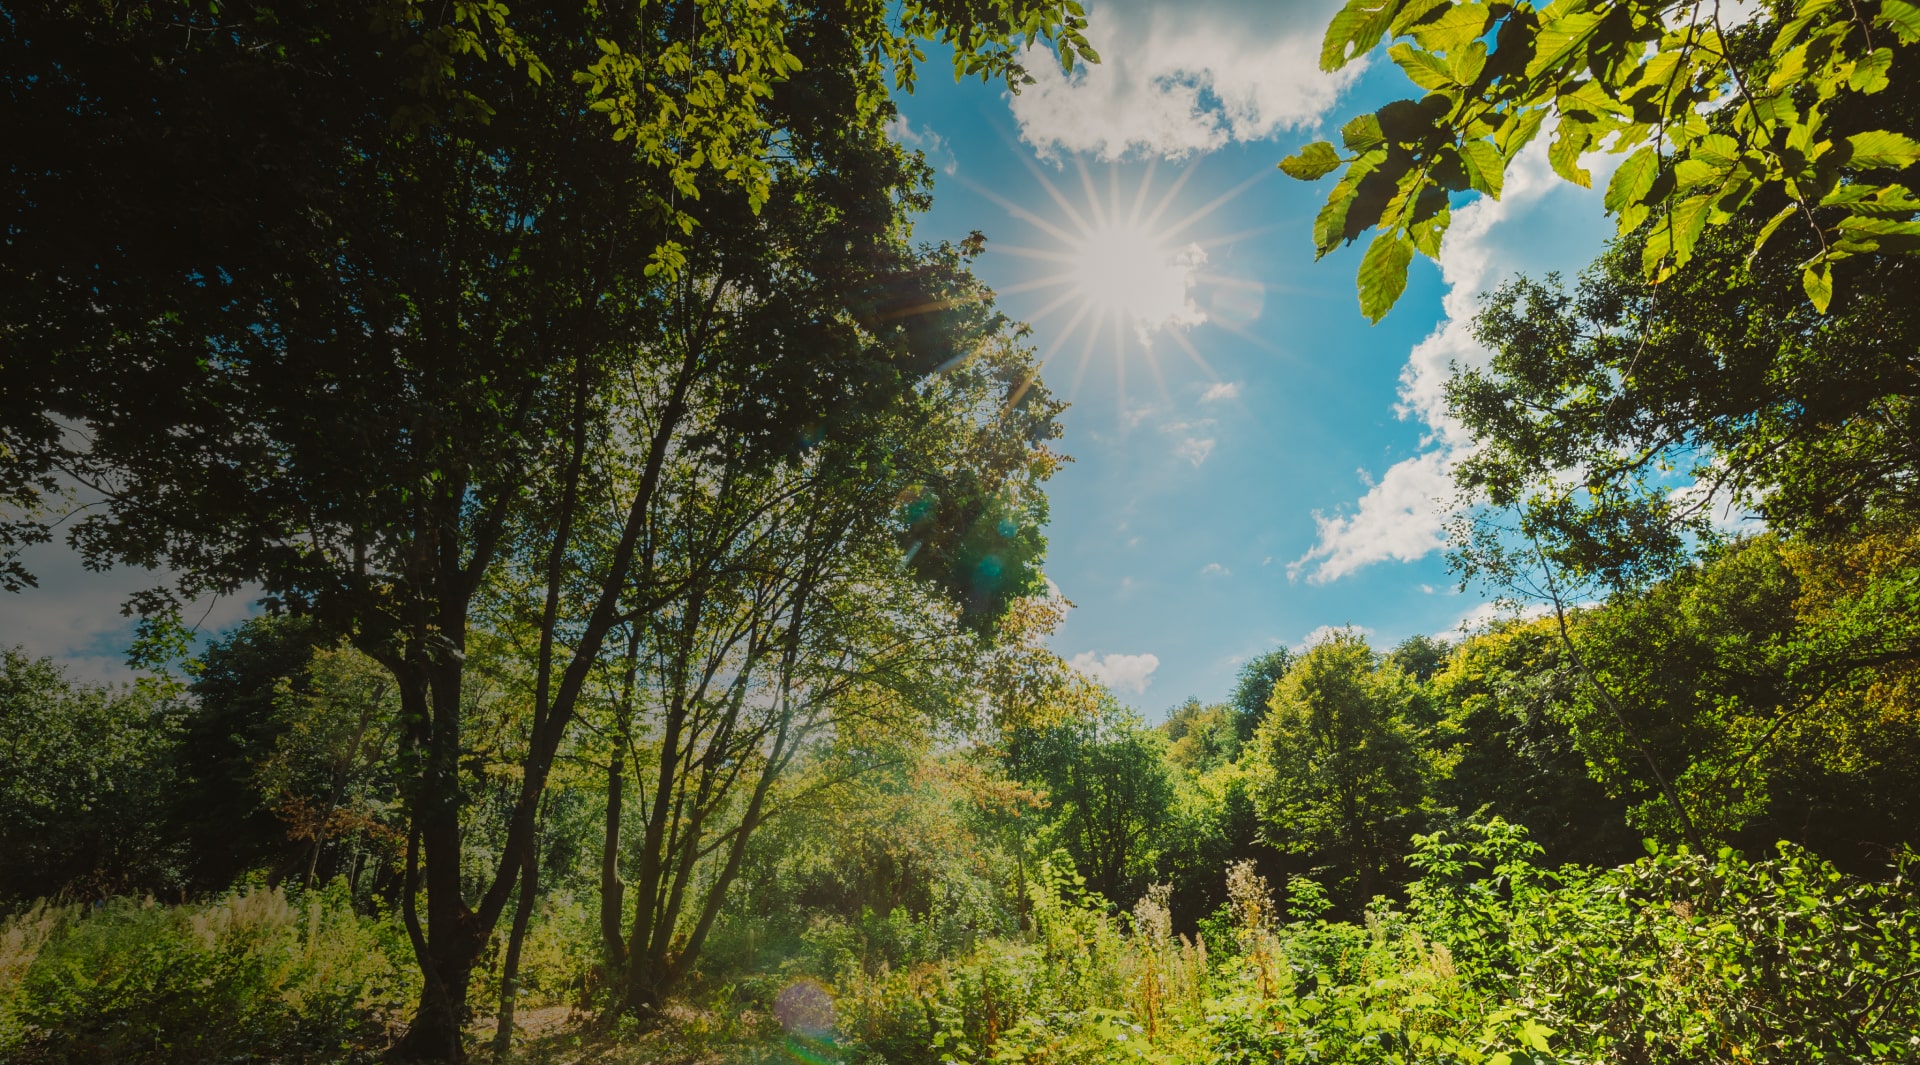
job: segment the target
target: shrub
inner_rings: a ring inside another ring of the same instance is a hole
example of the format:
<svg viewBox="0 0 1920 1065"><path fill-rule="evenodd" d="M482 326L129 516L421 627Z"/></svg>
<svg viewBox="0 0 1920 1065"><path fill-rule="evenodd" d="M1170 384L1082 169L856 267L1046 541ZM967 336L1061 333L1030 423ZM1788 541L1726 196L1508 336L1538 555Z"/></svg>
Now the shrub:
<svg viewBox="0 0 1920 1065"><path fill-rule="evenodd" d="M404 940L390 924L356 916L342 884L295 901L279 890L250 890L203 905L161 906L149 900L118 899L93 909L37 907L0 927L0 1050L18 1063L182 1063L244 1061L349 1061L384 1046L384 1025L415 994Z"/></svg>

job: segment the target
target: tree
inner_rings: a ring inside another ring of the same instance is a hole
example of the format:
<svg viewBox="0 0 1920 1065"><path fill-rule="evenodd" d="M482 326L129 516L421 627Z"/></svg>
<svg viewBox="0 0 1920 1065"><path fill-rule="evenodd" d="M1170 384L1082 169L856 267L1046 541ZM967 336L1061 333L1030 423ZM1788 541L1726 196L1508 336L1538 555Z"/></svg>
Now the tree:
<svg viewBox="0 0 1920 1065"><path fill-rule="evenodd" d="M652 581L678 590L637 622L634 696L648 728L635 750L639 839L621 841L620 808L610 805L607 839L620 845L632 895L630 931L614 952L624 966L624 1008L650 1012L696 962L758 831L791 797L784 785L796 766L832 754L835 775L854 776L937 723L961 717L971 687L961 671L977 638L965 621L997 599L1030 593L1038 577L1015 529L1036 526L1032 510L997 509L992 520L1006 529L997 555L968 555L990 544L979 536L953 556L966 570L923 577L911 563L941 526L919 521L913 506L942 483L983 483L1000 499L1038 506L1038 482L1052 466L1040 443L1052 435L1054 404L1031 378L1030 354L990 336L980 338L974 359L927 383L914 404L840 427L791 460L764 466L749 452L721 443L688 452L675 467L654 522L664 533L648 560ZM698 418L723 421L734 398L724 395ZM1017 387L1026 393L1012 406L1005 401Z"/></svg>
<svg viewBox="0 0 1920 1065"><path fill-rule="evenodd" d="M33 659L17 648L0 649L0 804L0 848L8 857L0 866L0 898L19 901L58 896L98 898L114 894L169 890L180 883L179 857L166 815L175 781L174 746L177 726L167 700L151 685L119 687L75 684L51 659Z"/></svg>
<svg viewBox="0 0 1920 1065"><path fill-rule="evenodd" d="M1574 727L1576 690L1582 681L1559 642L1553 619L1503 622L1462 642L1427 686L1442 722L1433 742L1448 764L1432 789L1437 804L1472 822L1497 817L1524 828L1551 862L1612 866L1640 855L1640 836L1627 828L1627 804L1591 776L1585 750Z"/></svg>
<svg viewBox="0 0 1920 1065"><path fill-rule="evenodd" d="M260 789L257 773L279 743L287 724L275 704L311 692L307 668L315 652L316 633L309 620L265 616L248 621L213 642L198 657L180 721L179 787L171 812L186 844L188 882L196 892L219 892L249 871L265 868L276 882L299 860L272 802Z"/></svg>
<svg viewBox="0 0 1920 1065"><path fill-rule="evenodd" d="M1197 698L1191 698L1173 710L1159 728L1169 742L1168 757L1173 763L1190 772L1203 772L1219 765L1231 763L1238 759L1243 739L1240 730L1241 717L1234 706L1227 704L1203 705Z"/></svg>
<svg viewBox="0 0 1920 1065"><path fill-rule="evenodd" d="M1066 850L1089 889L1119 904L1143 886L1141 880L1153 867L1174 798L1174 788L1161 733L1145 727L1107 695L1096 714L1075 717L1045 729L1023 730L1009 750L1009 762L1017 776L1044 785L1051 804L1047 814L1047 834Z"/></svg>
<svg viewBox="0 0 1920 1065"><path fill-rule="evenodd" d="M1353 880L1349 901L1357 908L1388 887L1388 877L1400 867L1412 833L1420 828L1431 770L1407 714L1420 694L1411 678L1392 664L1381 664L1359 633L1343 629L1301 655L1276 689L1251 747L1254 795L1268 840L1283 851L1311 856Z"/></svg>
<svg viewBox="0 0 1920 1065"><path fill-rule="evenodd" d="M1426 96L1392 102L1341 127L1345 156L1329 142L1315 142L1279 165L1291 176L1312 181L1345 167L1314 227L1318 255L1378 228L1358 271L1361 310L1376 321L1398 300L1413 251L1437 258L1455 194L1472 191L1498 199L1507 167L1552 116L1556 121L1549 159L1560 177L1584 187L1591 182L1579 159L1595 149L1624 156L1606 192L1622 235L1650 225L1640 264L1646 279L1658 282L1687 265L1703 232L1741 218L1757 227L1749 246L1757 253L1782 226L1797 227L1816 248L1796 266L1802 290L1816 311L1826 311L1836 291L1835 264L1872 268L1920 246L1920 201L1893 179L1920 159L1912 115L1871 115L1877 94L1913 83L1902 74L1920 37L1920 10L1902 0L1847 5L1828 0L1772 4L1737 26L1725 23L1721 6L1638 0L1553 5L1456 3L1451 0L1350 0L1327 28L1321 67L1337 70L1373 51L1383 34L1396 40L1387 53Z"/></svg>
<svg viewBox="0 0 1920 1065"><path fill-rule="evenodd" d="M109 10L39 5L10 10L0 47L10 100L4 131L30 155L8 171L5 333L36 358L8 381L5 492L30 504L72 480L101 501L69 534L91 560L169 564L187 592L260 583L277 604L318 619L392 672L402 710L406 798L427 905L413 936L428 980L404 1053L457 1058L468 973L525 865L541 790L584 681L623 605L603 596L561 664L543 660L519 795L495 869L475 900L465 893L460 765L465 648L475 600L510 552L510 534L545 528L550 588L573 572L567 517L578 507L583 448L609 430L597 389L641 364L657 391L624 533L606 555L605 587L626 588L654 488L695 385L741 389L732 429L767 455L791 449L823 412L891 402L954 352L939 349L952 271L926 273L903 242L902 212L924 204L924 165L886 143L885 63L910 79L913 41L930 36L955 44L959 69L1018 80L1012 28L1076 55L1081 19L1067 4L921 9L727 8L696 0L653 11L591 5L514 14L495 2L431 10L406 3L258 6L234 13L174 3ZM716 354L706 344L663 346L695 299L755 296L754 342ZM48 534L45 520L8 525L8 548ZM164 616L168 596L156 590L139 604ZM973 506L950 496L943 528Z"/></svg>
<svg viewBox="0 0 1920 1065"><path fill-rule="evenodd" d="M1806 247L1748 258L1743 228L1732 224L1704 238L1692 263L1655 290L1639 282L1636 264L1645 234L1617 241L1568 293L1555 280L1518 280L1499 288L1476 320L1476 334L1494 355L1485 368L1462 368L1447 385L1449 408L1480 444L1455 475L1465 495L1514 512L1558 566L1624 585L1660 576L1687 558L1689 544L1713 536L1714 523L1744 512L1758 513L1774 529L1837 537L1879 515L1920 513L1911 490L1920 455L1905 355L1920 344L1920 324L1907 297L1917 264L1900 258L1859 279L1826 316L1815 314L1799 298L1792 260ZM1676 473L1691 475L1697 487L1683 494L1672 491Z"/></svg>
<svg viewBox="0 0 1920 1065"><path fill-rule="evenodd" d="M1403 641L1386 656L1387 661L1413 678L1416 682L1424 685L1446 664L1452 649L1447 640L1422 634L1416 634Z"/></svg>
<svg viewBox="0 0 1920 1065"><path fill-rule="evenodd" d="M1231 701L1237 712L1240 735L1243 742L1251 737L1256 727L1265 714L1276 685L1285 675L1296 657L1290 649L1281 647L1257 656L1241 667Z"/></svg>
<svg viewBox="0 0 1920 1065"><path fill-rule="evenodd" d="M1920 657L1920 627L1911 591L1915 560L1913 532L1875 537L1849 551L1818 550L1763 535L1731 545L1655 586L1580 612L1575 632L1597 684L1609 689L1628 719L1622 730L1591 688L1576 689L1570 719L1597 777L1619 795L1643 800L1633 814L1636 824L1672 837L1678 834L1670 800L1648 786L1629 736L1659 752L1675 792L1704 840L1770 842L1784 830L1851 862L1910 834L1912 814L1885 773L1911 758L1892 753L1913 740L1912 716L1895 701ZM1752 836L1742 831L1754 821L1765 827ZM1794 781L1777 795L1774 780ZM1819 817L1822 837L1810 835ZM1840 783L1858 773L1859 785Z"/></svg>

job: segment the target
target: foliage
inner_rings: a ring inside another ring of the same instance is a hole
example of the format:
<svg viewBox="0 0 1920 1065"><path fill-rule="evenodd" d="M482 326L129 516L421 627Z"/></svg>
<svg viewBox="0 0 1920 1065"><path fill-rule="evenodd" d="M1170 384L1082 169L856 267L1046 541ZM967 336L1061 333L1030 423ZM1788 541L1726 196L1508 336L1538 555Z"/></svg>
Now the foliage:
<svg viewBox="0 0 1920 1065"><path fill-rule="evenodd" d="M1806 836L1815 815L1800 796L1831 795L1838 808L1821 819L1844 833L1823 847L1840 859L1907 840L1912 814L1898 798L1909 790L1889 783L1874 751L1911 733L1914 723L1889 686L1902 683L1920 653L1908 601L1914 547L1907 538L1874 537L1859 545L1853 559L1762 536L1731 545L1672 580L1583 613L1576 630L1598 682L1613 692L1628 720L1624 731L1587 688L1575 695L1570 718L1599 780L1620 794L1648 793L1637 743L1658 750L1695 822L1708 839L1732 839L1750 819L1764 817L1769 830ZM1650 798L1635 819L1673 838L1673 813L1662 810L1664 799ZM1771 795L1770 778L1798 778L1799 795ZM1820 777L1854 777L1858 784L1814 784ZM1832 580L1841 571L1853 575L1843 586Z"/></svg>
<svg viewBox="0 0 1920 1065"><path fill-rule="evenodd" d="M1237 678L1231 701L1238 714L1242 740L1250 738L1260 719L1265 715L1276 684L1283 678L1294 660L1294 654L1289 648L1279 647L1255 657L1242 666Z"/></svg>
<svg viewBox="0 0 1920 1065"><path fill-rule="evenodd" d="M1611 866L1639 855L1639 837L1627 828L1626 803L1589 773L1589 760L1601 752L1584 742L1576 706L1591 708L1592 700L1575 702L1579 679L1559 642L1551 619L1505 622L1462 641L1429 685L1430 697L1444 719L1435 737L1452 764L1434 786L1436 803L1467 818L1499 818L1524 828L1552 862Z"/></svg>
<svg viewBox="0 0 1920 1065"><path fill-rule="evenodd" d="M174 887L180 878L180 860L166 813L176 778L174 748L177 725L171 704L147 686L116 687L78 684L50 659L32 659L17 647L0 650L0 777L0 900L20 900L55 894L83 898Z"/></svg>
<svg viewBox="0 0 1920 1065"><path fill-rule="evenodd" d="M1437 258L1456 194L1470 191L1498 198L1508 166L1551 117L1555 120L1549 158L1559 176L1582 187L1591 183L1580 157L1595 150L1624 156L1608 187L1606 203L1623 234L1650 225L1639 264L1648 280L1661 281L1687 265L1704 231L1744 216L1758 225L1748 245L1757 253L1784 224L1801 227L1815 247L1796 267L1807 300L1824 313L1836 293L1834 265L1860 255L1877 262L1920 247L1919 200L1893 178L1920 159L1913 123L1872 114L1875 95L1913 81L1900 75L1920 34L1920 10L1900 0L1851 5L1815 0L1769 5L1745 24L1729 25L1719 5L1641 0L1567 0L1549 5L1459 3L1448 0L1350 0L1328 26L1321 67L1336 70L1371 52L1384 34L1395 40L1387 54L1426 96L1392 102L1341 127L1345 155L1330 142L1315 142L1280 165L1290 176L1311 181L1346 167L1314 227L1318 255L1378 229L1358 268L1361 310L1376 321L1398 300L1413 252Z"/></svg>
<svg viewBox="0 0 1920 1065"><path fill-rule="evenodd" d="M1524 531L1564 571L1601 573L1616 584L1669 571L1683 559L1690 540L1711 539L1716 524L1752 512L1782 532L1832 539L1914 510L1908 493L1915 456L1908 399L1896 368L1916 342L1909 292L1914 263L1902 257L1858 278L1845 302L1823 317L1806 309L1778 256L1746 257L1737 222L1703 238L1695 261L1656 290L1641 284L1634 264L1643 232L1617 242L1566 292L1555 279L1514 281L1497 290L1475 321L1476 334L1493 354L1485 368L1460 368L1447 386L1449 408L1481 444L1455 473L1461 491L1494 507L1517 510ZM1455 535L1469 573L1485 567L1468 529ZM1682 476L1697 486L1676 494Z"/></svg>
<svg viewBox="0 0 1920 1065"><path fill-rule="evenodd" d="M165 907L148 900L120 899L95 909L38 906L7 920L0 932L7 957L0 964L0 1054L20 1063L287 1061L371 1060L393 1016L414 991L404 938L394 924L356 916L343 884L295 898L276 890L243 891L203 905Z"/></svg>
<svg viewBox="0 0 1920 1065"><path fill-rule="evenodd" d="M1255 800L1270 840L1281 849L1307 855L1353 873L1354 883L1342 889L1354 910L1384 888L1396 862L1397 842L1420 823L1432 768L1410 715L1419 696L1415 682L1395 665L1380 662L1358 632L1339 631L1301 656L1274 691L1268 713L1252 743Z"/></svg>
<svg viewBox="0 0 1920 1065"><path fill-rule="evenodd" d="M1174 785L1165 759L1163 735L1150 729L1108 697L1097 714L1066 721L1050 728L1016 734L1007 757L1014 774L1044 787L1051 801L1042 841L1053 841L1063 848L1092 889L1105 897L1119 899L1138 893L1142 879L1153 867L1174 798Z"/></svg>
<svg viewBox="0 0 1920 1065"><path fill-rule="evenodd" d="M1911 853L1880 881L1854 881L1803 851L1783 843L1771 860L1749 861L1726 849L1714 856L1658 850L1638 863L1603 872L1569 866L1554 874L1529 864L1539 850L1516 828L1496 821L1422 839L1415 862L1423 872L1413 905L1423 927L1452 950L1461 971L1504 1003L1518 1024L1552 1037L1559 1060L1693 1061L1738 1047L1740 1058L1756 1061L1903 1060L1920 1048L1912 1039L1920 1006L1909 976L1920 956L1920 921L1910 883Z"/></svg>

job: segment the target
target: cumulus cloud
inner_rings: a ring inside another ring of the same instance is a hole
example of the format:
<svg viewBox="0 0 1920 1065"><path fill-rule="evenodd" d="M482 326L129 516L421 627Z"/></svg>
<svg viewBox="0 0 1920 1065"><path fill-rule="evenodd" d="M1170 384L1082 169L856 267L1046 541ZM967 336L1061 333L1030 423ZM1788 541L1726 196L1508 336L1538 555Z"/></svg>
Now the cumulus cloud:
<svg viewBox="0 0 1920 1065"><path fill-rule="evenodd" d="M1394 465L1359 501L1352 513L1332 516L1315 512L1318 540L1308 552L1288 565L1289 575L1296 578L1305 570L1311 583L1324 583L1342 577L1368 564L1388 559L1410 562L1444 546L1448 509L1443 502L1452 492L1451 472L1452 452L1437 449Z"/></svg>
<svg viewBox="0 0 1920 1065"><path fill-rule="evenodd" d="M1445 527L1453 513L1452 469L1471 444L1467 432L1446 410L1444 387L1454 369L1484 366L1490 357L1472 336L1471 327L1481 295L1522 269L1539 272L1526 256L1540 243L1527 222L1551 195L1557 198L1549 209L1558 214L1585 210L1599 215L1599 192L1568 185L1551 172L1544 136L1526 149L1508 169L1502 200L1477 199L1454 212L1438 264L1446 287L1442 322L1413 349L1400 376L1397 414L1425 425L1424 451L1390 467L1349 510L1332 515L1315 512L1318 537L1312 548L1288 566L1291 577L1305 573L1311 583L1332 581L1378 561L1413 561L1445 547ZM1594 171L1594 190L1604 189L1612 156L1584 160ZM1592 250L1583 246L1561 247L1585 258Z"/></svg>
<svg viewBox="0 0 1920 1065"><path fill-rule="evenodd" d="M1234 399L1240 395L1240 385L1236 382L1222 382L1212 383L1203 393L1200 398L1200 402L1209 403Z"/></svg>
<svg viewBox="0 0 1920 1065"><path fill-rule="evenodd" d="M1151 653L1135 654L1112 653L1101 655L1091 652L1083 652L1070 659L1068 665L1115 692L1129 692L1136 695L1144 693L1160 663L1159 657Z"/></svg>
<svg viewBox="0 0 1920 1065"><path fill-rule="evenodd" d="M1201 573L1202 576L1226 576L1230 575L1230 570L1219 562L1211 562L1202 568Z"/></svg>
<svg viewBox="0 0 1920 1065"><path fill-rule="evenodd" d="M1021 136L1045 157L1060 152L1091 153L1110 160L1132 155L1175 157L1212 150L1231 142L1259 140L1316 124L1365 66L1357 63L1334 75L1319 71L1318 56L1323 28L1339 5L1331 0L1196 0L1173 6L1149 0L1104 0L1088 4L1089 35L1103 62L1064 74L1049 54L1030 52L1027 64L1036 82L1010 98Z"/></svg>
<svg viewBox="0 0 1920 1065"><path fill-rule="evenodd" d="M1319 626L1309 632L1297 643L1290 648L1296 653L1304 652L1340 633L1353 633L1365 638L1370 638L1376 633L1372 627L1349 625L1340 626L1326 625Z"/></svg>

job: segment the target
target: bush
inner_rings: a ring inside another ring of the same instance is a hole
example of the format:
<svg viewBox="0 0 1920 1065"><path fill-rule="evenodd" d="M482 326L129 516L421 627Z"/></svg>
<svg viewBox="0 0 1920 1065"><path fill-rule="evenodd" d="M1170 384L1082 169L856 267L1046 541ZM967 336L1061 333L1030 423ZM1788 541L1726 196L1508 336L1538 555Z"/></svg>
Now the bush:
<svg viewBox="0 0 1920 1065"><path fill-rule="evenodd" d="M1675 1063L1728 1060L1788 1063L1920 1060L1920 904L1912 883L1913 854L1902 855L1885 881L1856 881L1805 850L1782 842L1774 859L1752 862L1727 849L1714 856L1665 851L1614 870L1541 870L1528 863L1538 851L1517 828L1497 822L1450 835L1422 837L1415 861L1425 872L1413 903L1425 928L1448 943L1483 992L1507 1005L1512 1022L1550 1033L1563 1060Z"/></svg>
<svg viewBox="0 0 1920 1065"><path fill-rule="evenodd" d="M1164 890L1150 891L1127 921L1068 877L1044 871L1033 884L1030 931L1017 939L993 941L950 961L850 977L840 988L840 1028L849 1060L924 1065L1028 1062L1073 1065L1127 1062L1361 1065L1574 1065L1920 1061L1920 899L1913 890L1911 854L1879 882L1850 879L1806 851L1784 844L1771 860L1661 852L1613 870L1539 868L1539 849L1516 827L1497 821L1419 839L1410 909L1398 912L1378 899L1362 924L1310 918L1281 923L1266 883L1244 865L1228 875L1229 906L1208 922L1207 946L1171 936ZM1298 916L1324 908L1307 883L1297 881L1287 909Z"/></svg>
<svg viewBox="0 0 1920 1065"><path fill-rule="evenodd" d="M414 973L404 939L393 925L355 915L343 883L295 901L279 890L250 890L203 905L161 906L150 900L119 899L94 908L38 906L0 926L0 1052L12 1063L59 1063L335 1062L362 1058L386 1045L385 1026L415 994Z"/></svg>

